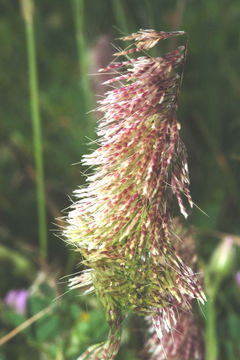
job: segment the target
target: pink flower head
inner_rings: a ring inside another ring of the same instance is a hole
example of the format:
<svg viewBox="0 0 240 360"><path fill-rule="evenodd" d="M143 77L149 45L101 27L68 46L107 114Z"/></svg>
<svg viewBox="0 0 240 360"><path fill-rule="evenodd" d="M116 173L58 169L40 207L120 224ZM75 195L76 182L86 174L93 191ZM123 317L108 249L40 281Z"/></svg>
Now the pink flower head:
<svg viewBox="0 0 240 360"><path fill-rule="evenodd" d="M28 290L24 289L21 289L17 290L11 290L7 293L5 298L4 300L6 304L7 305L13 308L17 313L21 314L25 314L26 312L27 301L29 294Z"/></svg>
<svg viewBox="0 0 240 360"><path fill-rule="evenodd" d="M128 58L121 62L114 62L101 72L116 71L116 77L104 83L113 87L99 103L98 111L102 111L103 117L98 124L99 148L89 155L84 155L83 164L94 168L94 172L87 178L87 185L75 191L77 201L73 205L68 218L68 226L65 232L68 241L78 249L84 258L83 263L91 269L71 281L74 287L89 287L89 291L95 289L106 310L107 317L111 331L106 351L102 348L93 350L91 359L113 359L119 345L119 328L123 319L131 310L141 315L160 316L169 328L176 317L175 311L179 306L190 307L190 300L195 298L203 302L205 298L198 280L190 267L185 264L175 250L174 244L171 240L172 224L172 203L175 196L183 216L187 218L186 202L192 207L193 203L190 196L186 149L179 135L180 125L176 119L177 102L181 78L181 67L184 62L185 48L181 47L163 56L155 58L146 55L135 58ZM135 48L115 54L118 56L149 49L161 40L172 36L183 35L183 32L164 33L151 30L142 30L124 39L135 40ZM85 359L87 353L79 359Z"/></svg>

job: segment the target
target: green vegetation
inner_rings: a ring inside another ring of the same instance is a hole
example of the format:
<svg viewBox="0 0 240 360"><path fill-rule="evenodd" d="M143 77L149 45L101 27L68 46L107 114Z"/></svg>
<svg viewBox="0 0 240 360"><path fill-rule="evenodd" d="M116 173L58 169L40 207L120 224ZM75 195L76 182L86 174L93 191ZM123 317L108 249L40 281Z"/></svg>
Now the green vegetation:
<svg viewBox="0 0 240 360"><path fill-rule="evenodd" d="M239 335L240 321L239 313L240 285L234 278L240 268L239 244L240 219L240 155L239 142L240 120L239 110L240 76L239 68L240 56L239 26L240 16L240 4L238 0L220 1L154 0L145 1L129 0L108 0L100 1L68 0L34 1L34 37L32 27L23 20L19 1L0 0L0 53L1 123L0 161L1 173L0 212L1 216L0 235L0 306L2 310L0 316L0 338L41 310L49 307L49 312L0 347L0 360L17 359L59 359L69 360L74 359L90 345L106 338L107 328L101 308L93 294L85 299L76 289L54 300L67 291L66 279L60 282L61 277L79 270L77 256L55 234L59 232L60 218L66 214L64 210L71 202L68 197L86 178L81 174L87 170L80 165L72 165L80 161L82 155L96 146L90 142L95 138L95 122L99 115L89 111L95 107L96 94L103 95L99 84L103 75L87 76L111 61L112 39L141 28L155 28L159 30L185 30L189 35L188 54L179 106L179 118L185 143L188 150L192 197L196 205L208 215L194 208L187 222L196 228L197 246L200 266L205 273L205 290L210 300L207 306L201 310L207 348L207 360L237 360L240 355ZM138 360L140 356L144 334L142 321L131 316L124 328L123 345L117 359L128 360ZM26 313L19 314L5 304L4 299L9 290L28 288L29 294ZM231 236L234 255L229 251L229 261L223 261L224 269L216 262L216 258L222 259L227 251L218 249L226 237ZM177 45L170 40L165 42L166 49L173 48ZM31 120L36 121L37 129L32 129ZM47 214L46 228L44 210L45 206ZM29 81L32 90L29 94Z"/></svg>

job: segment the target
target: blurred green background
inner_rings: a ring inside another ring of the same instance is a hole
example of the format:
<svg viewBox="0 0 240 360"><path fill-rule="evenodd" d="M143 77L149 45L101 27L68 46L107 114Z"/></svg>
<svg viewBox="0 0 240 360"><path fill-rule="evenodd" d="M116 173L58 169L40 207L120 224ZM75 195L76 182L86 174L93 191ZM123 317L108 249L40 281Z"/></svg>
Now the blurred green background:
<svg viewBox="0 0 240 360"><path fill-rule="evenodd" d="M78 263L80 259L56 236L61 218L67 212L62 210L72 204L68 196L85 181L81 172L86 170L78 164L82 155L91 149L90 140L95 138L96 121L99 115L89 111L96 107L96 94L102 95L104 91L100 84L104 77L91 75L111 61L111 55L114 51L112 43L123 46L116 38L142 28L152 28L165 31L186 30L189 37L188 54L179 106L179 120L182 126L182 135L188 151L192 196L195 202L208 216L194 208L187 222L196 228L198 253L202 269L207 275L206 291L210 298L211 307L202 320L205 330L207 347L217 347L218 356L207 354L209 360L240 359L240 319L239 315L240 295L240 263L239 259L240 209L240 146L239 142L240 126L239 102L240 98L240 2L236 0L88 0L35 0L34 24L41 120L47 224L47 258L39 247L39 230L37 210L36 183L39 176L35 164L29 89L29 67L26 38L26 23L18 0L0 0L0 138L0 165L1 169L0 214L0 273L1 277L0 296L0 337L5 335L22 322L52 303L54 308L46 315L0 347L0 360L21 359L74 359L90 344L95 343L106 336L107 328L101 309L94 296L86 299L74 291L67 293L53 304L53 299L67 291L66 279L60 282L61 277L79 270ZM142 333L136 330L140 325L131 317L123 335L123 347L117 359L135 360L140 358ZM28 289L27 310L21 314L6 304L4 300L9 290ZM232 239L231 250L215 251L226 239L226 235ZM175 42L167 42L164 49L175 47ZM216 258L225 268L219 270ZM208 323L209 310L211 319Z"/></svg>

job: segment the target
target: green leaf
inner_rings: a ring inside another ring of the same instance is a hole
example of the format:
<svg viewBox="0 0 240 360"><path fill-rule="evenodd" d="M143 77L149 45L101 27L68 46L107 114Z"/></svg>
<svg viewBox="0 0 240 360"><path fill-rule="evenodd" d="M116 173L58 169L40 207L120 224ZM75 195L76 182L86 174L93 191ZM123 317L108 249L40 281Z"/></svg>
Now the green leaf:
<svg viewBox="0 0 240 360"><path fill-rule="evenodd" d="M37 296L31 296L28 301L29 306L30 314L33 315L37 313L42 310L50 304L50 301L47 299Z"/></svg>
<svg viewBox="0 0 240 360"><path fill-rule="evenodd" d="M20 314L15 312L16 311L8 310L4 312L4 317L9 324L15 327L19 325L25 321L26 319L25 315Z"/></svg>
<svg viewBox="0 0 240 360"><path fill-rule="evenodd" d="M76 320L79 319L81 311L80 307L78 306L79 305L74 304L70 305L70 314L72 318Z"/></svg>
<svg viewBox="0 0 240 360"><path fill-rule="evenodd" d="M36 333L37 341L41 342L48 341L61 334L62 330L61 322L59 317L55 315L48 315L47 317L38 321L37 324Z"/></svg>

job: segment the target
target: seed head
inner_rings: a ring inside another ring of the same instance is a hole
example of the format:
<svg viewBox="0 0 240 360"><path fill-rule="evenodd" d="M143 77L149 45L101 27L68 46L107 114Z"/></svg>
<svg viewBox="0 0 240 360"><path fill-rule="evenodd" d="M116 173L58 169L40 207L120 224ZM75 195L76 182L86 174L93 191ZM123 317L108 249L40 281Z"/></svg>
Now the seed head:
<svg viewBox="0 0 240 360"><path fill-rule="evenodd" d="M135 58L128 58L120 63L116 61L102 71L116 72L116 76L104 83L113 86L99 103L98 111L102 112L103 116L98 125L99 148L89 155L84 155L83 164L93 168L95 172L87 177L87 185L75 191L77 201L73 205L68 218L68 226L65 232L69 243L73 244L83 257L83 263L91 270L72 280L74 287L89 287L88 291L95 290L105 308L110 328L117 332L124 317L132 310L141 315L161 316L169 328L174 320L176 310L179 306L190 307L190 300L194 297L204 302L204 296L197 279L190 267L185 264L175 250L174 244L171 240L172 224L172 203L175 196L183 216L187 217L186 202L192 207L193 203L190 196L186 149L179 135L180 125L176 119L177 101L181 79L181 68L184 62L185 49L181 47L161 57L153 58L147 55ZM127 55L135 51L148 50L162 39L183 34L183 32L164 33L151 30L142 30L124 39L135 40L135 48L121 52L115 55ZM99 359L113 359L110 355L103 356L102 351Z"/></svg>

